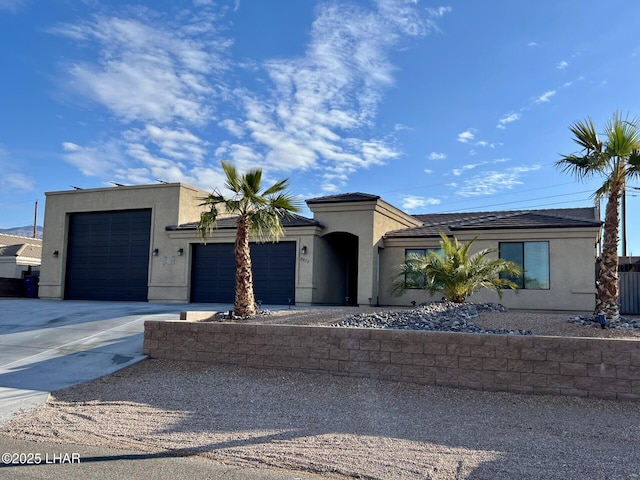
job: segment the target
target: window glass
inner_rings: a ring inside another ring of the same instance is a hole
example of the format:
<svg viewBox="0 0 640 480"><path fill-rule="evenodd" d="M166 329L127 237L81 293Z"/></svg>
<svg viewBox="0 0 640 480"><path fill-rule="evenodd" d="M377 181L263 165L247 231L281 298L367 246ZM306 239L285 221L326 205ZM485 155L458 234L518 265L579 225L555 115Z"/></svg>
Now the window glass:
<svg viewBox="0 0 640 480"><path fill-rule="evenodd" d="M502 259L516 263L522 267L524 264L524 255L523 244L519 242L512 243L499 243L499 255ZM524 288L524 281L522 275L512 275L504 273L501 273L499 277L510 280L520 288Z"/></svg>
<svg viewBox="0 0 640 480"><path fill-rule="evenodd" d="M503 242L499 244L499 252L500 258L514 262L523 267L523 274L519 276L513 276L502 274L500 278L507 278L511 280L521 288L528 289L550 289L549 243L545 241L539 242Z"/></svg>
<svg viewBox="0 0 640 480"><path fill-rule="evenodd" d="M408 272L405 275L405 281L412 284L412 288L423 288L426 284L426 278L425 274L417 272L414 273ZM410 259L413 256L426 256L430 252L434 252L442 256L442 248L428 248L426 249L405 249L405 261Z"/></svg>
<svg viewBox="0 0 640 480"><path fill-rule="evenodd" d="M524 278L525 288L532 289L549 289L549 250L548 242L524 242Z"/></svg>

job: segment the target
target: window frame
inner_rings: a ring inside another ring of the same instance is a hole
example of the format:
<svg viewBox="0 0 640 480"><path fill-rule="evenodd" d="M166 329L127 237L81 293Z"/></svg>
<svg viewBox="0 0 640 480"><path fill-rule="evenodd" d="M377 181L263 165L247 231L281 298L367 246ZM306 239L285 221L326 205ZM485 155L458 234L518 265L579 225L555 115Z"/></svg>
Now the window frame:
<svg viewBox="0 0 640 480"><path fill-rule="evenodd" d="M518 276L509 275L503 273L499 277L511 280L518 285L519 289L526 290L551 290L551 273L550 264L551 266L550 243L548 240L532 240L530 241L512 241L498 242L498 252L499 258L506 260L513 261L522 267L522 273ZM531 280L528 282L538 282L544 284L546 280L546 286L536 287L531 284L527 285L527 280L526 276L527 270L526 244L546 244L546 278L541 281L537 278ZM520 258L522 258L522 263L503 256L503 245L521 245L520 252Z"/></svg>
<svg viewBox="0 0 640 480"><path fill-rule="evenodd" d="M425 256L430 252L442 253L442 248L438 247L425 247L421 248L405 248L404 258L405 263L409 255L415 254ZM423 282L423 286L410 287L409 290L422 290L426 284L426 275ZM405 277L405 283L407 280L407 271L404 275Z"/></svg>

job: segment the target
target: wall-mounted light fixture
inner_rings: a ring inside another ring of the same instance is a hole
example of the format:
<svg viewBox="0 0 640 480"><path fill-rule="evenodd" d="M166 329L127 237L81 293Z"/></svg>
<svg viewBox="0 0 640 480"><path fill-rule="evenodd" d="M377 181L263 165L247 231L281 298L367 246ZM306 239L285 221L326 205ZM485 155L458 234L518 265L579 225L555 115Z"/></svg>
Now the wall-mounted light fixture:
<svg viewBox="0 0 640 480"><path fill-rule="evenodd" d="M184 254L184 250L183 248L179 248L177 251L177 255L180 256L182 256Z"/></svg>
<svg viewBox="0 0 640 480"><path fill-rule="evenodd" d="M153 251L153 256L158 256L159 252L159 249L157 248L156 247Z"/></svg>
<svg viewBox="0 0 640 480"><path fill-rule="evenodd" d="M307 246L302 246L301 250L301 254L306 255L307 253Z"/></svg>
<svg viewBox="0 0 640 480"><path fill-rule="evenodd" d="M53 253L53 257L57 257L59 256L59 252L58 250L54 250Z"/></svg>

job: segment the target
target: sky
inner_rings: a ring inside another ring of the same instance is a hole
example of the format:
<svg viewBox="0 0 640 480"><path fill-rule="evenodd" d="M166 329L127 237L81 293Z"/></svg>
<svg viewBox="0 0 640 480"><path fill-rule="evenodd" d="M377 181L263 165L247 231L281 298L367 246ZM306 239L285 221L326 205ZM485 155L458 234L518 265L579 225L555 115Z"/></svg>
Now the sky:
<svg viewBox="0 0 640 480"><path fill-rule="evenodd" d="M593 205L592 193L603 183L600 177L581 182L555 165L562 155L579 152L568 127L590 117L601 132L616 110L632 118L640 114L640 35L640 3L627 0L521 0L452 1L396 0L130 0L0 0L0 228L31 225L38 201L38 224L42 225L46 191L183 181L211 192L224 184L220 161L229 159L240 170L263 168L266 184L288 177L291 192L303 199L346 192L371 193L412 214L426 213L580 207ZM640 227L635 219L640 206L640 190L627 189L627 254L640 255Z"/></svg>

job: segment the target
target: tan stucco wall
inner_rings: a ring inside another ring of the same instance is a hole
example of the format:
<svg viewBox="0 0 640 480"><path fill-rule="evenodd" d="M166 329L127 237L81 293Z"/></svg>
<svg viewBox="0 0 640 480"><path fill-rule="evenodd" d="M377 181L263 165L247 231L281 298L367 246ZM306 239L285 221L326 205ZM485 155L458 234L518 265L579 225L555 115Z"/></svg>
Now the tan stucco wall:
<svg viewBox="0 0 640 480"><path fill-rule="evenodd" d="M183 246L173 241L165 232L165 227L198 220L201 209L199 199L209 193L187 185L175 183L166 184L65 191L46 193L42 262L39 294L41 298L62 299L64 294L64 280L66 260L66 244L69 214L73 213L136 209L152 209L151 225L149 279L149 301L186 301L186 283L188 268L187 255L179 256L177 252ZM160 253L156 256L151 255L152 250L157 248ZM52 254L56 249L59 253L56 258Z"/></svg>
<svg viewBox="0 0 640 480"><path fill-rule="evenodd" d="M315 203L310 205L315 218L322 226L291 227L280 241L296 241L295 302L300 305L316 303L344 303L344 292L348 289L343 265L333 253L327 234L347 233L357 238L357 304L375 303L386 305L410 305L411 301L422 302L431 299L423 291L411 291L400 297L392 297L388 291L397 266L403 261L406 248L438 248L438 238L383 238L387 232L420 225L419 221L380 199L372 199L367 201ZM191 288L190 270L193 245L203 242L194 230L166 230L166 226L198 221L206 192L183 184L161 184L139 186L53 192L47 193L40 287L41 298L63 299L69 214L77 212L89 212L149 208L152 212L148 297L149 301L188 302ZM457 235L461 242L479 236L473 248L497 248L499 241L549 241L551 289L547 290L522 290L517 293L506 291L501 302L511 308L591 311L595 303L595 267L597 228L577 229L533 229L494 231L467 231ZM206 242L217 243L234 243L235 229L219 229ZM471 297L471 301L499 301L494 292L483 292ZM158 255L152 255L153 249L158 249ZM183 248L183 256L177 253Z"/></svg>
<svg viewBox="0 0 640 480"><path fill-rule="evenodd" d="M314 267L313 257L319 253L315 252L315 240L319 233L319 228L314 226L285 229L285 233L279 241L295 242L297 255L295 278L295 303L301 305L307 305L313 303L314 287L313 283ZM203 241L194 230L182 230L166 232L167 236L173 244L181 246L185 251L184 256L178 257L184 265L184 275L179 286L182 295L179 301L188 302L191 287L189 271L192 256L193 246L204 242L217 244L222 243L231 244L235 242L235 229L220 229L215 231ZM306 246L306 253L302 253L302 246ZM161 290L156 290L158 295L164 294ZM152 288L150 285L150 301ZM162 297L157 297L159 302Z"/></svg>
<svg viewBox="0 0 640 480"><path fill-rule="evenodd" d="M378 272L378 247L382 245L382 238L385 233L392 230L416 226L420 224L417 220L382 200L378 199L367 201L324 203L310 205L315 219L325 226L322 235L341 232L349 233L358 237L357 298L357 304L364 305L374 303L377 296ZM335 303L324 299L333 298L329 290L336 287L336 282L342 282L336 276L337 270L330 257L319 258L315 257L315 262L324 262L318 268L314 281L318 292L314 300L318 303ZM326 245L324 253L328 251Z"/></svg>
<svg viewBox="0 0 640 480"><path fill-rule="evenodd" d="M550 290L531 290L505 291L501 300L494 291L482 291L471 297L468 301L481 302L500 302L509 308L520 309L591 311L595 308L595 269L597 228L568 229L530 229L488 232L484 231L466 232L455 236L462 242L468 241L477 235L482 236L473 243L472 252L487 248L498 248L498 242L537 241L548 241L550 260ZM410 305L412 300L419 303L431 300L439 300L441 295L430 296L422 290L410 291L399 297L392 296L389 291L393 277L397 272L397 266L403 262L406 248L439 248L439 238L409 239L395 239L386 239L381 259L380 303L384 305Z"/></svg>

